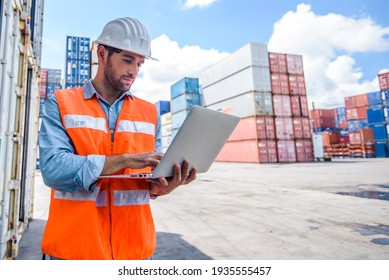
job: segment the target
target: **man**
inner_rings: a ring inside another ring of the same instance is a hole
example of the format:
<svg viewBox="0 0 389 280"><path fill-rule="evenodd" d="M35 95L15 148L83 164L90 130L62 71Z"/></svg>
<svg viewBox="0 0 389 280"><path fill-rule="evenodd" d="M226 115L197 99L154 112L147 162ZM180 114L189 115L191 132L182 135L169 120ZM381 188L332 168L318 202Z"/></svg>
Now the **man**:
<svg viewBox="0 0 389 280"><path fill-rule="evenodd" d="M155 230L149 203L150 198L154 199L158 196L168 194L180 185L189 183L196 178L196 170L188 170L189 162L174 166L174 177L154 180L128 179L97 179L101 175L107 175L149 171L158 164L162 156L159 115L155 106L132 95L129 91L145 59L151 59L150 38L146 28L138 20L131 18L120 18L107 23L97 41L98 70L95 78L87 82L83 87L56 91L46 102L39 139L42 174L45 184L52 188L49 216L42 241L42 251L54 259L147 259L153 256L156 244Z"/></svg>

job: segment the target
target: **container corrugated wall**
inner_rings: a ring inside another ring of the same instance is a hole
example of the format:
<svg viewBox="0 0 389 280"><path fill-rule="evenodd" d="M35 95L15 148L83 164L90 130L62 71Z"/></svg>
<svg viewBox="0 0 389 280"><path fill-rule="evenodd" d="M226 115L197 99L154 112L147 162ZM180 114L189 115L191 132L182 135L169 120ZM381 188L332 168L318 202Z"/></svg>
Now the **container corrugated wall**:
<svg viewBox="0 0 389 280"><path fill-rule="evenodd" d="M29 5L20 5L19 1L12 1L2 2L4 5L0 19L2 27L0 31L0 57L2 62L0 66L0 111L1 115L0 122L0 170L1 174L0 195L0 258L15 258L18 253L18 247L20 239L29 222L33 215L34 190L37 144L39 100L42 93L39 75L41 51L43 0L29 1Z"/></svg>

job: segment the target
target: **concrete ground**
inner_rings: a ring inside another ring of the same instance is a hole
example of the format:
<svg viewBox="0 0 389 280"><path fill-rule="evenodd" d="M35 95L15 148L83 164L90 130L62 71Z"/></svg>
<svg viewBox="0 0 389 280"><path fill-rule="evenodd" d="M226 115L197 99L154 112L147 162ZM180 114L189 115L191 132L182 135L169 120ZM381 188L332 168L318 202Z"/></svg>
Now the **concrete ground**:
<svg viewBox="0 0 389 280"><path fill-rule="evenodd" d="M199 175L196 181L152 202L152 206L157 232L157 248L154 259L201 260L213 259L220 260L253 260L257 259L278 260L360 260L389 260L389 158L370 159L335 159L331 162L323 162L284 164L215 163L207 173ZM19 245L19 259L41 259L40 243L48 212L49 190L43 183L39 173L36 179L35 209L34 216Z"/></svg>

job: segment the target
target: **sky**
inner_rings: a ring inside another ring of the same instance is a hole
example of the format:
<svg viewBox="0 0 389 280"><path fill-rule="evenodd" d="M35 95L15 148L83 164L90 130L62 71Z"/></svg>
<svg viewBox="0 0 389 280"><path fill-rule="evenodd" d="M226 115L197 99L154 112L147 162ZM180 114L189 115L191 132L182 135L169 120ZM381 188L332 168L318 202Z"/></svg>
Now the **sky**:
<svg viewBox="0 0 389 280"><path fill-rule="evenodd" d="M143 66L132 88L134 94L151 102L170 99L170 86L184 77L199 77L202 71L250 42L267 44L268 51L303 55L303 60L309 108L315 103L315 108L332 108L344 106L344 97L378 91L379 87L377 74L389 71L389 2L381 0L314 0L310 1L276 0L271 1L257 0L83 0L45 0L42 54L42 67L60 69L64 72L66 36L90 37L92 41L96 39L107 22L113 19L126 16L137 18L146 26L152 39L151 48L152 53L159 61L148 60Z"/></svg>

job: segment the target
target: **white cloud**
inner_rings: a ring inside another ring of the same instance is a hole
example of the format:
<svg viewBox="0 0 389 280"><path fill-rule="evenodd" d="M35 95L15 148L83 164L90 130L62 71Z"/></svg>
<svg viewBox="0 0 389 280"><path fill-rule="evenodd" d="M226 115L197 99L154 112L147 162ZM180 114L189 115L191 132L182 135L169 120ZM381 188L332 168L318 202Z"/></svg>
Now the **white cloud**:
<svg viewBox="0 0 389 280"><path fill-rule="evenodd" d="M208 6L217 1L218 0L186 0L185 5L184 3L184 8L189 9L197 7L204 8Z"/></svg>
<svg viewBox="0 0 389 280"><path fill-rule="evenodd" d="M329 108L343 105L344 97L378 90L378 81L376 77L371 81L363 80L363 69L356 68L356 62L352 55L357 52L389 52L389 27L382 27L376 24L369 18L355 19L336 14L318 15L313 12L310 5L300 3L295 11L288 11L274 26L273 33L268 44L269 51L288 53L302 54L307 87L307 91L310 102L314 101L317 108Z"/></svg>
<svg viewBox="0 0 389 280"><path fill-rule="evenodd" d="M132 88L132 92L137 96L154 103L160 100L170 100L170 86L185 77L191 77L198 78L200 73L206 68L228 55L228 53L221 53L215 49L205 50L197 46L186 46L180 47L177 42L173 41L165 35L162 35L152 41L152 56L160 61L147 61L142 67L141 71Z"/></svg>

